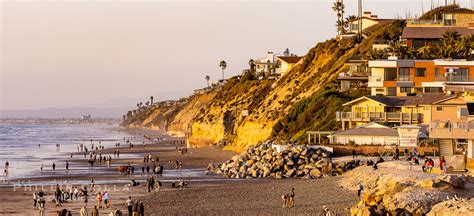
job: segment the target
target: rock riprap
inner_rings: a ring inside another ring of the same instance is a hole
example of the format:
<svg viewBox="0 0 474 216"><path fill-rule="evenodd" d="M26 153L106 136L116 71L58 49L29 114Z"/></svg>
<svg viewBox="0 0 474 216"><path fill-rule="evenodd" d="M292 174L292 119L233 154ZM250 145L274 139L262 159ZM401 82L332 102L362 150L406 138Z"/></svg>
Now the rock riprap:
<svg viewBox="0 0 474 216"><path fill-rule="evenodd" d="M214 173L230 178L263 178L267 177L280 178L300 177L303 178L320 178L324 176L335 175L339 175L360 165L360 161L356 160L347 162L341 162L333 163L330 156L330 152L324 150L319 148L313 148L309 146L295 146L289 145L285 150L278 152L272 148L271 144L262 144L255 146L251 146L244 152L221 164L215 165L209 163L208 170Z"/></svg>
<svg viewBox="0 0 474 216"><path fill-rule="evenodd" d="M449 198L454 198L454 194L468 196L469 191L463 190L467 182L467 177L460 175L452 175L440 176L406 170L405 173L398 173L403 171L381 169L376 171L369 167L360 167L347 174L342 184L348 188L353 188L353 184L358 182L364 186L360 200L356 205L351 208L351 215L425 215L432 210L433 207L439 203L444 202ZM462 212L469 211L468 205L462 204L467 207ZM436 208L441 210L442 206ZM435 214L439 216L445 214ZM366 176L364 179L360 176ZM474 212L469 213L474 214Z"/></svg>

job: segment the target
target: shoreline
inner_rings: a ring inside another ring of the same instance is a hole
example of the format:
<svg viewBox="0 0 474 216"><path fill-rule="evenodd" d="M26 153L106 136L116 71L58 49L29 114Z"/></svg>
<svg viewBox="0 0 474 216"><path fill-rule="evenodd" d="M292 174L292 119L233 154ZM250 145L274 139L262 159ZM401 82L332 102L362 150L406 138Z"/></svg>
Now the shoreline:
<svg viewBox="0 0 474 216"><path fill-rule="evenodd" d="M176 148L175 138L170 137L163 141L143 146L139 144L130 149L122 144L119 148L121 152L119 159L112 159L112 166L108 169L105 164L95 168L91 174L82 173L74 175L74 168L88 169L87 160L83 158L82 153L74 152L72 160L68 158L70 162L71 172L67 175L62 167L51 175L20 179L24 186L6 187L0 187L0 193L5 195L0 198L4 208L0 211L0 215L28 215L37 214L38 210L33 207L32 193L36 190L35 185L43 185L49 198L46 205L47 215L54 214L62 208L57 207L50 201L54 184L60 183L62 187L89 185L89 176L94 176L96 191L108 190L112 208L99 210L101 214L107 214L118 208L126 214L125 200L130 196L144 202L146 215L181 214L217 214L222 211L221 206L227 206L233 210L226 208L231 215L244 214L267 214L271 212L278 214L307 214L307 212L322 211L322 206L326 206L336 212L344 215L348 213L348 209L357 199L354 193L339 186L337 181L344 177L332 177L321 179L306 180L302 179L228 179L218 175L204 175L208 163L222 163L238 153L210 146L188 149L188 154L180 154ZM135 175L131 176L118 175L117 164L129 162L138 168L143 162L143 157L147 154L160 157L160 162L165 168L162 176L156 176L163 184L159 192L147 193L145 181L147 175L141 173L141 168L135 169ZM292 209L281 208L281 193L290 189L295 186L300 202ZM85 202L80 200L66 203L62 206L76 215ZM131 136L140 137L158 135L157 131L142 130L134 129ZM170 188L171 184L183 179L189 183L189 187L182 189ZM89 192L89 201L87 205L90 211L96 203L95 192ZM174 163L168 163L175 160L183 161L183 166L182 170L176 170ZM131 187L126 186L133 179L140 181L141 186ZM102 149L103 155L113 153L115 147ZM247 207L242 209L242 206L254 206L255 208ZM133 157L122 158L127 155L133 155ZM226 197L227 201L218 197ZM333 195L334 190L339 193Z"/></svg>

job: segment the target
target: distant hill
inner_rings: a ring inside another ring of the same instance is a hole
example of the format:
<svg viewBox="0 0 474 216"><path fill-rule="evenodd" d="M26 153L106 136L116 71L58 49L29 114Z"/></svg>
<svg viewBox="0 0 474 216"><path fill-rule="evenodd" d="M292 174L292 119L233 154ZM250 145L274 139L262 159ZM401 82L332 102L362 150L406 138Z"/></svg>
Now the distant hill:
<svg viewBox="0 0 474 216"><path fill-rule="evenodd" d="M51 108L43 109L21 110L12 110L0 111L0 118L77 118L83 115L90 114L94 118L122 118L123 113L124 113L130 108L124 107L103 108L83 107L74 107L70 108Z"/></svg>

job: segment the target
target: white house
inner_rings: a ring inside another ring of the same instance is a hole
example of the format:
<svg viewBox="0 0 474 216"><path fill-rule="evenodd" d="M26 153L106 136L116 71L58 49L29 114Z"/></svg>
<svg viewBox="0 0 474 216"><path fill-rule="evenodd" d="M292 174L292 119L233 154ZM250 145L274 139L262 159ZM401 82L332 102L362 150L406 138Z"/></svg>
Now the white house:
<svg viewBox="0 0 474 216"><path fill-rule="evenodd" d="M392 128L374 122L370 122L370 123L354 128L342 131L338 131L330 135L329 134L330 142L335 144L339 144L376 145L390 145L395 144L404 147L417 147L419 138L427 138L428 136L420 131L420 127L409 125L411 126L403 126Z"/></svg>
<svg viewBox="0 0 474 216"><path fill-rule="evenodd" d="M272 52L267 52L267 56L259 59L255 60L255 66L256 72L257 74L270 73L276 72L277 64L277 60L276 55Z"/></svg>

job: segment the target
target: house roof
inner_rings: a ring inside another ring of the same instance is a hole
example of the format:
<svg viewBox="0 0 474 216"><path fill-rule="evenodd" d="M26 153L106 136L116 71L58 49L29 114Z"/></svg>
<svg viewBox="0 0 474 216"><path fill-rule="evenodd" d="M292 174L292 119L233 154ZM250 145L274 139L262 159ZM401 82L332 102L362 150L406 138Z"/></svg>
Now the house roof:
<svg viewBox="0 0 474 216"><path fill-rule="evenodd" d="M441 39L446 31L450 30L459 32L462 35L469 35L474 34L474 29L470 29L466 27L405 27L403 30L402 36L400 36L404 39Z"/></svg>
<svg viewBox="0 0 474 216"><path fill-rule="evenodd" d="M287 63L292 64L296 63L304 57L292 56L278 56L278 60L279 59Z"/></svg>
<svg viewBox="0 0 474 216"><path fill-rule="evenodd" d="M360 126L356 128L346 130L333 133L332 135L357 135L362 136L360 135L371 136L391 136L398 137L399 135L397 130L389 127L385 126L372 122L367 124Z"/></svg>
<svg viewBox="0 0 474 216"><path fill-rule="evenodd" d="M448 13L463 14L474 14L474 10L473 10L466 8L448 8L442 11L440 12L444 14Z"/></svg>
<svg viewBox="0 0 474 216"><path fill-rule="evenodd" d="M428 105L456 97L452 95L446 95L442 93L427 93L425 94L420 94L413 96L365 96L344 104L344 106L351 105L357 102L365 99L375 101L380 103L386 106L396 107L407 106Z"/></svg>

